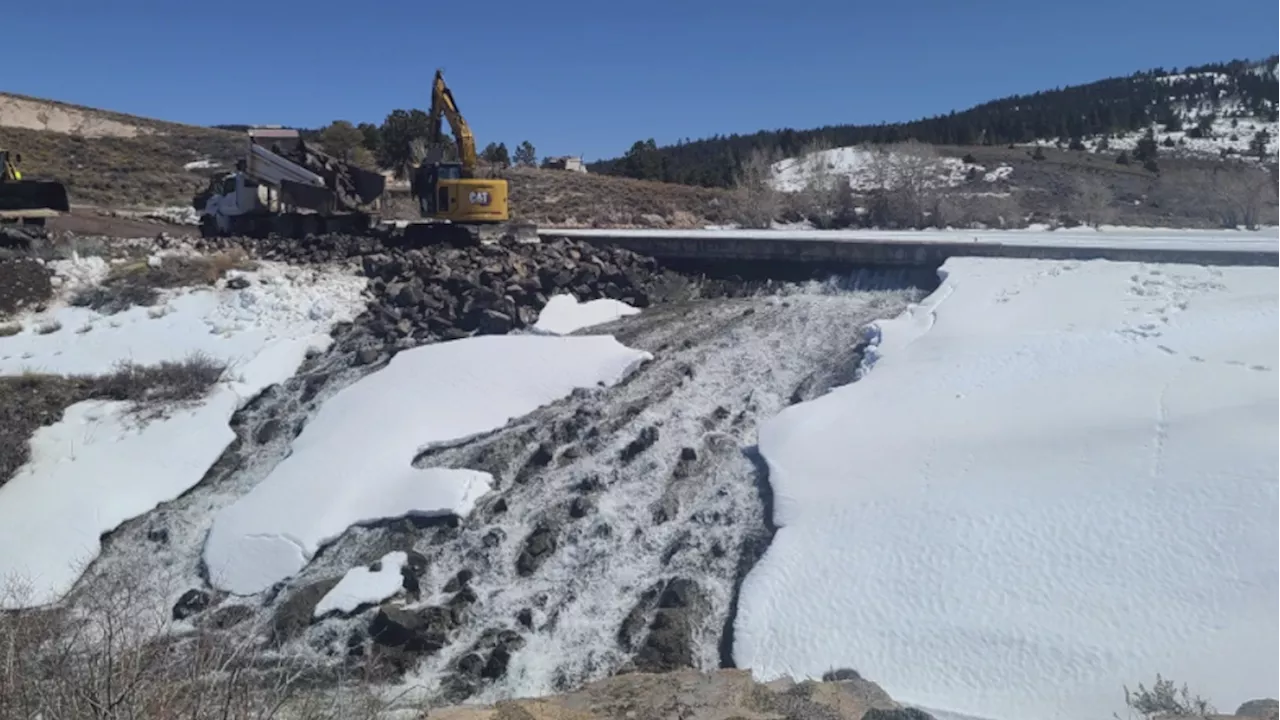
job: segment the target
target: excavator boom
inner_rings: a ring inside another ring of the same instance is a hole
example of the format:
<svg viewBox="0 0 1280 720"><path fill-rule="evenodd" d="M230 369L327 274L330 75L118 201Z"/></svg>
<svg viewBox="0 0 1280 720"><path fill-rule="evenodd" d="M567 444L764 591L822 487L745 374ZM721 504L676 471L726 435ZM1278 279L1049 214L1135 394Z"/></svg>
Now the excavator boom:
<svg viewBox="0 0 1280 720"><path fill-rule="evenodd" d="M459 160L462 167L464 177L474 177L478 166L478 159L474 135L460 112L452 93L445 83L441 69L437 70L434 77L429 119L429 126L435 137L429 138L432 143L443 144L443 139L440 132L440 122L442 115L448 122L456 142Z"/></svg>

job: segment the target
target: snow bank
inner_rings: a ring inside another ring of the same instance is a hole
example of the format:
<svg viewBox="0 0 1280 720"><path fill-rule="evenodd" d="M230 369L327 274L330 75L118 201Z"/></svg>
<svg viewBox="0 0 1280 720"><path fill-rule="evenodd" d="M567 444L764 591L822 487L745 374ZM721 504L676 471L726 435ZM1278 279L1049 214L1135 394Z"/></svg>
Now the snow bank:
<svg viewBox="0 0 1280 720"><path fill-rule="evenodd" d="M327 347L329 327L338 322L352 320L363 308L366 279L340 272L294 269L282 264L264 263L258 272L244 274L251 284L242 290L201 288L180 290L155 308L136 307L108 317L88 308L62 307L21 318L25 329L18 334L0 339L0 374L12 374L30 371L63 374L92 374L107 371L117 362L128 361L144 364L180 359L192 352L202 352L231 363L233 374L244 377L243 393L252 393L265 385L256 376L255 359L267 353L273 364L286 358L296 369L309 347ZM60 330L41 335L40 326L60 325ZM95 272L96 265L88 265L87 275Z"/></svg>
<svg viewBox="0 0 1280 720"><path fill-rule="evenodd" d="M861 381L783 412L760 430L760 448L769 465L780 529L762 562L746 577L736 623L735 662L769 679L786 673L815 676L832 667L854 666L901 701L985 718L1104 717L1122 709L1121 685L1151 680L1157 672L1190 685L1221 707L1277 693L1277 422L1277 276L1274 268L1217 269L1124 263L954 259L944 264L945 282L922 306L883 325L874 366Z"/></svg>
<svg viewBox="0 0 1280 720"><path fill-rule="evenodd" d="M268 385L291 377L310 348L327 346L331 324L354 318L362 308L364 279L334 272L306 272L269 264L260 272L247 274L253 284L244 290L180 290L161 308L136 308L108 317L84 308L56 308L40 316L26 316L22 333L0 339L0 374L16 374L29 370L59 374L96 374L109 371L119 360L146 364L182 359L196 350L232 364L226 379L199 405L173 411L168 417L140 425L127 416L125 404L93 401L70 406L60 422L37 431L31 442L31 460L0 488L0 577L17 577L31 584L31 595L20 600L29 606L54 602L72 587L85 564L98 555L100 535L197 485L234 436L227 423L240 404ZM96 263L83 265L83 280L96 274ZM39 335L35 327L61 325L58 331Z"/></svg>
<svg viewBox="0 0 1280 720"><path fill-rule="evenodd" d="M377 570L366 567L353 568L317 603L312 616L319 618L331 612L349 614L361 607L379 603L400 591L403 585L402 569L409 559L405 551L394 551L383 556L376 564Z"/></svg>
<svg viewBox="0 0 1280 720"><path fill-rule="evenodd" d="M489 431L569 394L574 388L616 383L650 355L624 347L610 336L563 337L529 335L478 337L420 347L397 354L388 365L328 399L292 445L292 452L264 481L216 516L203 554L214 585L240 595L256 593L302 569L318 549L353 525L409 515L432 516L453 514L465 516L490 486L490 475L481 471L441 468L417 469L410 463L425 446Z"/></svg>
<svg viewBox="0 0 1280 720"><path fill-rule="evenodd" d="M540 313L534 329L538 331L561 335L569 334L581 329L614 321L626 316L638 314L640 310L618 300L603 298L581 303L572 295L557 295L551 297Z"/></svg>

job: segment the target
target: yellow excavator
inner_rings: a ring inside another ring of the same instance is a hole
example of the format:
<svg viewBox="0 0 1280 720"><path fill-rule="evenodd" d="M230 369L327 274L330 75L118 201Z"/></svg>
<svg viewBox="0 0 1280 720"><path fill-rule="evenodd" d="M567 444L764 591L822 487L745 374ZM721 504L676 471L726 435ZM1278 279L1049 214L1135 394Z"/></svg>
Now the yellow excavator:
<svg viewBox="0 0 1280 720"><path fill-rule="evenodd" d="M433 81L425 159L415 170L410 179L411 191L418 204L422 220L405 227L406 241L415 244L449 243L463 245L510 240L518 242L537 242L536 226L527 223L511 222L508 181L498 177L479 177L479 165L475 138L459 109L452 93L445 83L442 71L437 70ZM442 128L442 120L448 120L454 142L448 142Z"/></svg>
<svg viewBox="0 0 1280 720"><path fill-rule="evenodd" d="M18 166L21 162L21 155L0 148L0 223L42 226L47 218L56 216L70 210L66 187L59 182L24 179Z"/></svg>

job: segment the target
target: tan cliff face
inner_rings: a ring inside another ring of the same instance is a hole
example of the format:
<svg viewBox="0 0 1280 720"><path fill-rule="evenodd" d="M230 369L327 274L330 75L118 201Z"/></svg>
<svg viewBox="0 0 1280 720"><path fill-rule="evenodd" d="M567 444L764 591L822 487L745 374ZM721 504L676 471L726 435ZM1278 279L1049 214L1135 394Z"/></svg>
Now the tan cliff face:
<svg viewBox="0 0 1280 720"><path fill-rule="evenodd" d="M608 720L616 718L635 720L783 720L787 718L821 718L825 720L861 720L872 709L888 711L901 709L876 683L859 679L839 681L797 683L787 680L765 683L755 682L748 670L723 670L708 674L690 670L659 674L625 674L594 682L573 693L549 697L512 700L488 706L460 706L431 710L427 716L434 720Z"/></svg>
<svg viewBox="0 0 1280 720"><path fill-rule="evenodd" d="M113 137L132 138L142 134L150 134L156 131L154 127L129 122L105 112L49 101L4 94L0 94L0 126L52 132L89 138Z"/></svg>

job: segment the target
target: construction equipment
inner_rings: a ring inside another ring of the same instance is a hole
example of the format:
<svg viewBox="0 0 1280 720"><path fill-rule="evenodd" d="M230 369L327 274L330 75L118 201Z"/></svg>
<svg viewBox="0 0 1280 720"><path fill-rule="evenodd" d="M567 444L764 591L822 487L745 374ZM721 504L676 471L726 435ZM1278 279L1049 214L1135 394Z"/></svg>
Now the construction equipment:
<svg viewBox="0 0 1280 720"><path fill-rule="evenodd" d="M537 242L536 227L531 224L511 222L509 206L509 182L499 177L479 177L475 138L444 79L442 71L437 70L433 82L425 158L410 178L411 191L418 204L421 220L405 227L405 241L415 244L448 243L458 245L478 244L508 239L520 242ZM447 142L441 125L445 118L448 122L454 138L452 143ZM457 159L445 159L452 149Z"/></svg>
<svg viewBox="0 0 1280 720"><path fill-rule="evenodd" d="M276 127L255 127L248 129L248 150L234 172L213 178L208 188L193 199L193 204L201 214L201 229L204 236L240 236L264 238L270 235L295 238L328 233L365 234L377 224L377 217L370 211L385 190L385 176L359 168L328 155L300 138L298 131Z"/></svg>
<svg viewBox="0 0 1280 720"><path fill-rule="evenodd" d="M21 162L21 155L0 148L0 223L43 226L48 217L55 217L70 210L66 187L61 183L54 181L40 181L24 179L18 167Z"/></svg>

